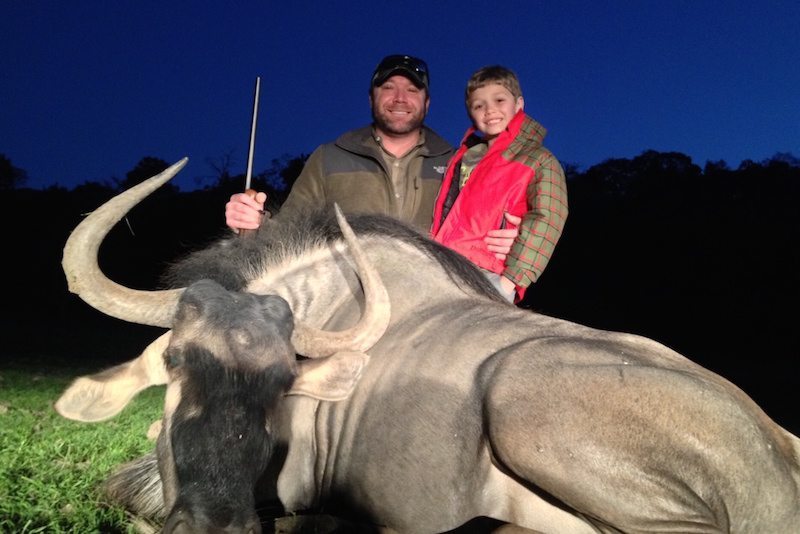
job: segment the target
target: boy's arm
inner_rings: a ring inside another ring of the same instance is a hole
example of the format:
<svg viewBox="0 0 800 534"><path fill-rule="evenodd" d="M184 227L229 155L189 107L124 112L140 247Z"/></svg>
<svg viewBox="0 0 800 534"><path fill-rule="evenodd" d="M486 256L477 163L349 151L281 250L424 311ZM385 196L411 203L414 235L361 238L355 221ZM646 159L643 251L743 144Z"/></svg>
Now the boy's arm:
<svg viewBox="0 0 800 534"><path fill-rule="evenodd" d="M503 275L520 287L527 287L538 279L544 270L551 257L562 232L568 213L568 204L566 184L563 170L557 159L548 151L527 189L529 211L523 216L519 229L519 234L511 248Z"/></svg>

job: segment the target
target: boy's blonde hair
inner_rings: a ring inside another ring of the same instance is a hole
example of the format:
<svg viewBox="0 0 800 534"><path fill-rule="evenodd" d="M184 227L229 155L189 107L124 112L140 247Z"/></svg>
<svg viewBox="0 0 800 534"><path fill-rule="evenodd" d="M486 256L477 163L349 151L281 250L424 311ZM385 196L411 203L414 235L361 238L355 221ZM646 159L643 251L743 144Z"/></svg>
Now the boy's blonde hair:
<svg viewBox="0 0 800 534"><path fill-rule="evenodd" d="M465 93L465 102L468 108L471 94L476 90L489 84L496 83L506 88L512 95L516 99L522 96L521 86L515 73L508 68L498 65L494 65L484 67L475 72L468 80Z"/></svg>

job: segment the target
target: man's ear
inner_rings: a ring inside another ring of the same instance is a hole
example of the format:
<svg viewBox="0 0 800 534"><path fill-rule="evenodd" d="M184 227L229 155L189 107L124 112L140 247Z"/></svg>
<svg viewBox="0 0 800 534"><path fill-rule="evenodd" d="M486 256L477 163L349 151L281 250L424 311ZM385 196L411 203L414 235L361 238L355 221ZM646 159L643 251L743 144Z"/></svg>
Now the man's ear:
<svg viewBox="0 0 800 534"><path fill-rule="evenodd" d="M516 101L515 110L515 112L519 112L520 110L524 109L524 98L521 96L519 96Z"/></svg>

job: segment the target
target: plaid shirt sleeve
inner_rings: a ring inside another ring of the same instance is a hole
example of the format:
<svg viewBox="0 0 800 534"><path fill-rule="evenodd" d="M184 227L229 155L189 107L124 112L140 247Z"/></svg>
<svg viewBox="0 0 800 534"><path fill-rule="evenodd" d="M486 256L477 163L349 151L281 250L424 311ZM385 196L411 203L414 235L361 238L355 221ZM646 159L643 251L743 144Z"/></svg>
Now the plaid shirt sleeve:
<svg viewBox="0 0 800 534"><path fill-rule="evenodd" d="M527 194L529 211L523 216L519 229L519 233L512 246L506 262L506 268L503 274L520 287L527 287L536 281L547 266L562 232L568 213L568 204L566 182L563 170L557 159L548 152L536 170L535 175L528 187Z"/></svg>

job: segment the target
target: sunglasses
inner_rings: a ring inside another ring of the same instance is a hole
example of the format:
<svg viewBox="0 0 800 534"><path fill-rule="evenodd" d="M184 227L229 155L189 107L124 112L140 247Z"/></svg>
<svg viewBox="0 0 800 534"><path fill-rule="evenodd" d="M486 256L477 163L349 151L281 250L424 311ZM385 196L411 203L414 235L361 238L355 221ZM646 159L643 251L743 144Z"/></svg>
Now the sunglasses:
<svg viewBox="0 0 800 534"><path fill-rule="evenodd" d="M428 72L428 65L421 59L406 55L391 55L384 58L375 71L384 71L400 67L404 67L423 76L427 76Z"/></svg>
<svg viewBox="0 0 800 534"><path fill-rule="evenodd" d="M428 67L425 61L408 55L390 55L383 58L374 71L373 82L378 79L383 79L386 74L399 70L405 71L413 76L421 84L427 88L429 82Z"/></svg>

